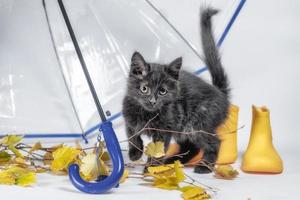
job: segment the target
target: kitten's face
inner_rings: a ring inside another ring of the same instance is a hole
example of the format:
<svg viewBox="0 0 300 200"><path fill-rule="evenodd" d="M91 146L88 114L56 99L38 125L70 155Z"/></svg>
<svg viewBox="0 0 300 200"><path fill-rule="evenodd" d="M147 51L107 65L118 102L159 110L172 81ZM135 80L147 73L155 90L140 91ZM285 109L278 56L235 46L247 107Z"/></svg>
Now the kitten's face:
<svg viewBox="0 0 300 200"><path fill-rule="evenodd" d="M142 56L137 52L135 52L132 57L131 64L131 68L129 78L128 91L128 95L134 98L142 105L144 109L153 112L160 109L162 106L167 104L171 102L177 97L178 89L178 80L179 72L181 65L182 59L178 58L168 65L150 64L145 62Z"/></svg>

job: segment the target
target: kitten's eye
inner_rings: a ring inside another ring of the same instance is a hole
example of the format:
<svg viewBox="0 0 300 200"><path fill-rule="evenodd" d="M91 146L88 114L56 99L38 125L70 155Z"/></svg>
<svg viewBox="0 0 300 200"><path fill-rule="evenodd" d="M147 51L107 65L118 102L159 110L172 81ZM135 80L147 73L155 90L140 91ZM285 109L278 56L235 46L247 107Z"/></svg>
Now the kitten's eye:
<svg viewBox="0 0 300 200"><path fill-rule="evenodd" d="M150 90L149 89L147 86L140 86L140 91L145 94L146 93Z"/></svg>
<svg viewBox="0 0 300 200"><path fill-rule="evenodd" d="M159 90L159 94L162 95L166 95L168 91L164 88L162 88Z"/></svg>

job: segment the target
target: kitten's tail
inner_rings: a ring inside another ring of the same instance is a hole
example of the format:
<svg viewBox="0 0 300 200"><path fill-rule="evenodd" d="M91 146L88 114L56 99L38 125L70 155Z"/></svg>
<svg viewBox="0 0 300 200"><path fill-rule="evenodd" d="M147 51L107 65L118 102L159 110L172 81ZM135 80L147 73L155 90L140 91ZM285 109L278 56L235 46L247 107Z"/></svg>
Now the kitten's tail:
<svg viewBox="0 0 300 200"><path fill-rule="evenodd" d="M229 85L226 73L225 73L222 65L220 56L215 41L212 31L212 28L211 17L219 12L216 10L212 8L206 7L208 8L201 9L201 32L202 48L204 52L205 59L205 63L207 66L209 70L212 77L212 83L221 90L224 94L229 95Z"/></svg>

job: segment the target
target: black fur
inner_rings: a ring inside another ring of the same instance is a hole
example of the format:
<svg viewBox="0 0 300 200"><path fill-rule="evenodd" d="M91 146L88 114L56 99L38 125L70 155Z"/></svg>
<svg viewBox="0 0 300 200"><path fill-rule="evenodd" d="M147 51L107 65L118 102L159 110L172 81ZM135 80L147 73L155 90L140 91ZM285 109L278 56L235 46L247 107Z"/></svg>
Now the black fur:
<svg viewBox="0 0 300 200"><path fill-rule="evenodd" d="M202 30L201 34L205 59L207 65L211 74L213 85L209 84L198 77L192 74L180 69L182 64L182 58L178 58L169 64L165 65L151 63L147 63L141 54L136 52L132 55L131 68L128 80L128 90L123 102L123 113L126 124L127 136L130 137L143 128L148 121L158 114L149 124L148 127L171 130L182 132L188 132L201 130L215 134L216 129L225 119L227 115L229 104L228 96L229 94L228 82L220 61L220 57L212 34L211 21L211 16L217 12L212 9L208 8L201 11L201 24ZM165 143L165 148L168 148L172 136L180 146L181 153L190 152L181 158L176 157L163 160L166 163L171 163L178 159L185 163L198 153L200 149L204 150L203 160L213 166L217 156L220 142L218 138L204 133L195 133L188 135L155 131L145 131L140 134L146 134L152 137L154 141L161 141ZM143 142L139 134L130 139L129 148L129 156L131 160L137 160L143 155L136 147L143 151ZM196 166L194 172L201 173L206 173L210 171L206 166Z"/></svg>
<svg viewBox="0 0 300 200"><path fill-rule="evenodd" d="M202 40L203 50L205 57L205 62L212 76L212 83L221 90L224 94L228 95L229 93L229 85L227 77L222 66L221 60L215 42L212 31L211 17L216 14L218 13L218 11L214 9L210 8L206 8L201 11L201 33L202 31L201 38Z"/></svg>

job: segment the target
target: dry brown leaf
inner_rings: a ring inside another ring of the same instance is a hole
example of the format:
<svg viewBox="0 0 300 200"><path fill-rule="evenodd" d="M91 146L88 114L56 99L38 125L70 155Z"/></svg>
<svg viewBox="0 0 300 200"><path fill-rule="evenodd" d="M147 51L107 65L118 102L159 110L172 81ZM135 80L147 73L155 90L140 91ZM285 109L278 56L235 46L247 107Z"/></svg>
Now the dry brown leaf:
<svg viewBox="0 0 300 200"><path fill-rule="evenodd" d="M239 174L237 170L233 169L234 168L230 165L218 165L217 167L216 165L215 172L215 177L222 179L225 179L230 180L236 178L237 175Z"/></svg>
<svg viewBox="0 0 300 200"><path fill-rule="evenodd" d="M51 164L53 160L53 156L51 152L46 152L43 157L43 161L44 165L51 165Z"/></svg>
<svg viewBox="0 0 300 200"><path fill-rule="evenodd" d="M33 147L30 149L29 154L30 154L35 151L37 151L43 148L42 147L42 146L40 142L36 142L38 143L35 143Z"/></svg>

